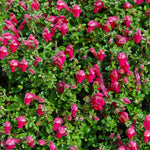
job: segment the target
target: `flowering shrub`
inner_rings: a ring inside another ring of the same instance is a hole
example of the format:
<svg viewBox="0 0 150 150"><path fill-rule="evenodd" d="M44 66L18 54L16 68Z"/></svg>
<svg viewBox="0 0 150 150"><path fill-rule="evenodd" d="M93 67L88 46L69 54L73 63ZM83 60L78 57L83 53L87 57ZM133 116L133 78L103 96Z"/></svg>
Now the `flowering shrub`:
<svg viewBox="0 0 150 150"><path fill-rule="evenodd" d="M1 149L12 150L10 149L63 150L83 150L87 149L92 150L149 150L150 144L150 105L149 101L150 93L150 47L150 15L149 0L128 0L130 1L118 0L111 1L105 0L75 0L71 1L67 0L25 0L21 1L17 0L3 0L4 4L0 3L2 7L0 15L0 75L1 82L0 86L0 143Z"/></svg>

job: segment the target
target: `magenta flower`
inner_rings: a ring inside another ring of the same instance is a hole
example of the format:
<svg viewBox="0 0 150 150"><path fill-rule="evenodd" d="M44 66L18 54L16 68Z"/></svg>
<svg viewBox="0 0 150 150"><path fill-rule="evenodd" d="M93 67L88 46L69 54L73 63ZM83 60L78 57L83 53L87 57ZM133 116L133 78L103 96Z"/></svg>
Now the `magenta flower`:
<svg viewBox="0 0 150 150"><path fill-rule="evenodd" d="M81 9L80 8L76 3L72 9L73 17L79 17L79 16L81 12Z"/></svg>
<svg viewBox="0 0 150 150"><path fill-rule="evenodd" d="M138 72L138 68L135 68L134 72L135 74L136 82L136 86L140 86L141 85L141 81L140 76Z"/></svg>
<svg viewBox="0 0 150 150"><path fill-rule="evenodd" d="M45 145L47 143L43 140L39 140L38 143L40 145Z"/></svg>
<svg viewBox="0 0 150 150"><path fill-rule="evenodd" d="M39 105L37 111L38 115L43 115L45 108L43 105Z"/></svg>
<svg viewBox="0 0 150 150"><path fill-rule="evenodd" d="M67 4L63 1L62 0L58 0L57 2L56 9L57 7L57 11L59 11L64 8L68 11L72 11L71 10Z"/></svg>
<svg viewBox="0 0 150 150"><path fill-rule="evenodd" d="M111 133L109 137L110 139L114 139L113 138L115 134L113 133Z"/></svg>
<svg viewBox="0 0 150 150"><path fill-rule="evenodd" d="M99 0L95 2L94 5L95 6L94 9L94 13L99 13L97 12L103 8L107 8L105 7L104 6L104 5L102 1Z"/></svg>
<svg viewBox="0 0 150 150"><path fill-rule="evenodd" d="M36 57L36 59L34 61L33 66L37 66L38 63L42 61L41 57Z"/></svg>
<svg viewBox="0 0 150 150"><path fill-rule="evenodd" d="M8 134L11 128L11 126L9 122L7 121L3 124L4 126L5 134Z"/></svg>
<svg viewBox="0 0 150 150"><path fill-rule="evenodd" d="M99 77L100 81L99 79L100 83L100 88L102 91L104 96L107 97L108 97L108 91L105 87L103 80L103 76L101 76Z"/></svg>
<svg viewBox="0 0 150 150"><path fill-rule="evenodd" d="M150 9L148 9L145 14L145 16L148 16L150 13Z"/></svg>
<svg viewBox="0 0 150 150"><path fill-rule="evenodd" d="M148 143L150 139L150 130L146 130L143 135L144 141L146 143Z"/></svg>
<svg viewBox="0 0 150 150"><path fill-rule="evenodd" d="M17 41L13 39L12 38L11 44L9 46L10 50L11 48L12 53L16 53L14 52L18 49L19 45Z"/></svg>
<svg viewBox="0 0 150 150"><path fill-rule="evenodd" d="M112 29L116 26L116 22L119 18L116 16L111 16L113 17L109 17L107 23L110 23Z"/></svg>
<svg viewBox="0 0 150 150"><path fill-rule="evenodd" d="M76 117L76 114L78 110L78 106L77 108L76 104L72 104L71 109L72 113L72 117Z"/></svg>
<svg viewBox="0 0 150 150"><path fill-rule="evenodd" d="M55 16L50 15L48 18L46 18L47 21L53 23L54 21L57 17Z"/></svg>
<svg viewBox="0 0 150 150"><path fill-rule="evenodd" d="M118 56L119 66L123 66L124 64L127 60L127 58L124 52L121 52L121 54L120 52Z"/></svg>
<svg viewBox="0 0 150 150"><path fill-rule="evenodd" d="M18 22L15 15L13 14L15 13L10 13L10 21L14 24L18 24Z"/></svg>
<svg viewBox="0 0 150 150"><path fill-rule="evenodd" d="M1 48L0 46L0 59L4 59L5 56L8 56L8 53L6 47L2 46Z"/></svg>
<svg viewBox="0 0 150 150"><path fill-rule="evenodd" d="M18 67L19 63L17 60L11 60L10 65L9 65L11 69L11 72L15 72L16 68Z"/></svg>
<svg viewBox="0 0 150 150"><path fill-rule="evenodd" d="M46 101L41 97L39 100L40 103L44 103Z"/></svg>
<svg viewBox="0 0 150 150"><path fill-rule="evenodd" d="M136 127L132 126L130 127L129 127L126 133L126 136L127 134L129 141L136 133L135 128Z"/></svg>
<svg viewBox="0 0 150 150"><path fill-rule="evenodd" d="M125 104L130 104L132 102L127 98L125 97L123 100Z"/></svg>
<svg viewBox="0 0 150 150"><path fill-rule="evenodd" d="M105 101L103 99L103 94L102 93L98 93L94 95L93 96L90 101L90 103L94 104L91 106L96 110L100 110L98 111L102 110L104 105L105 105Z"/></svg>
<svg viewBox="0 0 150 150"><path fill-rule="evenodd" d="M138 5L139 5L145 0L135 0Z"/></svg>
<svg viewBox="0 0 150 150"><path fill-rule="evenodd" d="M38 10L40 5L38 1L37 0L33 0L31 3L31 8L37 10Z"/></svg>
<svg viewBox="0 0 150 150"><path fill-rule="evenodd" d="M95 116L94 115L94 120L97 121L99 121L99 117Z"/></svg>
<svg viewBox="0 0 150 150"><path fill-rule="evenodd" d="M21 72L25 72L28 67L28 63L27 63L26 59L22 59L22 60L19 64L19 68L23 71Z"/></svg>
<svg viewBox="0 0 150 150"><path fill-rule="evenodd" d="M64 91L65 82L63 80L62 82L59 82L55 85L59 88L56 89L60 92L58 93L63 93Z"/></svg>
<svg viewBox="0 0 150 150"><path fill-rule="evenodd" d="M63 122L64 121L60 118L55 118L53 128L53 130L57 130L57 128L59 128Z"/></svg>
<svg viewBox="0 0 150 150"><path fill-rule="evenodd" d="M15 148L15 143L19 144L19 143L22 141L16 138L8 138L6 142L7 148L6 146L6 150L11 150Z"/></svg>
<svg viewBox="0 0 150 150"><path fill-rule="evenodd" d="M88 24L88 28L87 33L90 33L92 29L93 31L95 27L95 26L100 29L101 27L102 29L102 27L99 22L92 20L90 20Z"/></svg>
<svg viewBox="0 0 150 150"><path fill-rule="evenodd" d="M28 11L26 6L24 2L20 1L19 4L25 11Z"/></svg>
<svg viewBox="0 0 150 150"><path fill-rule="evenodd" d="M143 125L145 128L145 130L150 130L150 116L148 115L146 115L144 120Z"/></svg>
<svg viewBox="0 0 150 150"><path fill-rule="evenodd" d="M128 79L125 77L124 77L123 81L126 85L128 83Z"/></svg>
<svg viewBox="0 0 150 150"><path fill-rule="evenodd" d="M118 150L128 150L128 146L123 145L119 147Z"/></svg>
<svg viewBox="0 0 150 150"><path fill-rule="evenodd" d="M65 129L65 124L64 126L57 128L56 133L57 133L56 136L57 139L61 138L62 136L66 136Z"/></svg>
<svg viewBox="0 0 150 150"><path fill-rule="evenodd" d="M35 70L30 67L29 70L31 74L35 74Z"/></svg>
<svg viewBox="0 0 150 150"><path fill-rule="evenodd" d="M140 41L142 38L141 32L138 28L136 32L133 36L133 41L134 39L135 43L139 44L137 43L140 43Z"/></svg>
<svg viewBox="0 0 150 150"><path fill-rule="evenodd" d="M70 61L73 57L74 58L73 52L73 48L72 45L68 45L70 46L67 46L64 52L65 56L66 55L68 54L70 57Z"/></svg>
<svg viewBox="0 0 150 150"><path fill-rule="evenodd" d="M42 33L44 40L45 38L45 42L46 42L50 41L52 36L50 32L49 32L47 28L45 29L44 30L43 35Z"/></svg>
<svg viewBox="0 0 150 150"><path fill-rule="evenodd" d="M66 23L65 23L62 25L61 26L59 29L59 31L61 31L62 36L65 36L67 31L68 31L68 27Z"/></svg>
<svg viewBox="0 0 150 150"><path fill-rule="evenodd" d="M53 57L54 62L54 66L55 65L59 66L59 69L62 70L63 69L62 65L63 67L63 62L61 58Z"/></svg>
<svg viewBox="0 0 150 150"><path fill-rule="evenodd" d="M118 81L120 76L119 75L118 71L115 69L111 72L110 76L111 82L115 82Z"/></svg>
<svg viewBox="0 0 150 150"><path fill-rule="evenodd" d="M91 53L93 53L94 56L97 56L96 51L92 46L90 49L89 49Z"/></svg>
<svg viewBox="0 0 150 150"><path fill-rule="evenodd" d="M131 20L129 15L126 15L124 18L125 23L126 27L126 28L130 28Z"/></svg>
<svg viewBox="0 0 150 150"><path fill-rule="evenodd" d="M108 22L103 26L103 30L104 29L106 33L110 31L110 28L111 26L109 22Z"/></svg>
<svg viewBox="0 0 150 150"><path fill-rule="evenodd" d="M99 67L96 63L95 66L94 64L92 68L96 75L99 77L101 76L101 74L99 70L101 69Z"/></svg>
<svg viewBox="0 0 150 150"><path fill-rule="evenodd" d="M119 82L115 81L116 82L112 82L111 85L111 91L112 89L115 93L119 93L120 91L120 87Z"/></svg>
<svg viewBox="0 0 150 150"><path fill-rule="evenodd" d="M78 73L76 75L77 83L82 83L82 82L85 78L85 74L83 70L82 70L78 71Z"/></svg>
<svg viewBox="0 0 150 150"><path fill-rule="evenodd" d="M22 128L25 124L26 123L26 119L22 116L18 117L16 117L17 122L18 126L18 128Z"/></svg>
<svg viewBox="0 0 150 150"><path fill-rule="evenodd" d="M66 59L65 53L62 51L61 51L57 54L55 55L60 58L62 61L62 65L64 65L64 62Z"/></svg>
<svg viewBox="0 0 150 150"><path fill-rule="evenodd" d="M131 150L138 150L138 146L137 146L136 142L135 142L131 140L128 145L128 149Z"/></svg>
<svg viewBox="0 0 150 150"><path fill-rule="evenodd" d="M118 40L116 43L117 46L120 46L125 44L129 39L128 37L122 37L121 35L117 35L115 36L119 39Z"/></svg>
<svg viewBox="0 0 150 150"><path fill-rule="evenodd" d="M125 4L123 6L124 9L131 9L132 8L130 3L129 2L125 2Z"/></svg>
<svg viewBox="0 0 150 150"><path fill-rule="evenodd" d="M99 61L103 61L103 60L105 56L104 52L101 48L97 54L97 58L98 56Z"/></svg>
<svg viewBox="0 0 150 150"><path fill-rule="evenodd" d="M54 143L50 141L49 146L50 150L57 150L57 148Z"/></svg>
<svg viewBox="0 0 150 150"><path fill-rule="evenodd" d="M119 120L123 123L125 123L127 119L128 120L129 119L128 114L127 112L122 111L120 112L119 113L120 117Z"/></svg>
<svg viewBox="0 0 150 150"><path fill-rule="evenodd" d="M30 103L31 103L33 99L37 99L35 100L39 99L39 97L32 93L26 93L24 98L25 104L26 105L30 105Z"/></svg>
<svg viewBox="0 0 150 150"><path fill-rule="evenodd" d="M94 77L95 79L95 74L94 70L90 68L89 70L90 70L89 74L85 77L87 77L87 81L89 82L93 82Z"/></svg>
<svg viewBox="0 0 150 150"><path fill-rule="evenodd" d="M33 147L34 147L33 142L34 144L34 140L31 136L27 136L25 139L26 143L27 141L28 146Z"/></svg>

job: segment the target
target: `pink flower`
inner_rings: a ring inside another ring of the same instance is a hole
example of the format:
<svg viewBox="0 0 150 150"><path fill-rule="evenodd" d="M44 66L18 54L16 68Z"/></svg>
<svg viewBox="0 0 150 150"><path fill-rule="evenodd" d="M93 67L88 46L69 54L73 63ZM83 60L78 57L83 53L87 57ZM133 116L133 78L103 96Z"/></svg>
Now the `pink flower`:
<svg viewBox="0 0 150 150"><path fill-rule="evenodd" d="M65 82L63 81L61 82L59 82L55 85L58 86L57 90L61 93L65 92L64 91Z"/></svg>
<svg viewBox="0 0 150 150"><path fill-rule="evenodd" d="M72 89L76 89L76 85L72 84L71 87Z"/></svg>
<svg viewBox="0 0 150 150"><path fill-rule="evenodd" d="M130 66L128 62L127 61L125 62L124 63L121 67L124 71L124 73L128 73L129 72L129 68Z"/></svg>
<svg viewBox="0 0 150 150"><path fill-rule="evenodd" d="M144 0L142 0L135 0L139 6L143 1Z"/></svg>
<svg viewBox="0 0 150 150"><path fill-rule="evenodd" d="M27 63L26 59L22 59L22 60L19 64L19 68L23 71L21 72L25 72L28 67L28 63Z"/></svg>
<svg viewBox="0 0 150 150"><path fill-rule="evenodd" d="M62 0L58 0L57 2L56 9L57 7L57 11L59 11L64 8L68 11L72 11L71 10L67 4L63 1Z"/></svg>
<svg viewBox="0 0 150 150"><path fill-rule="evenodd" d="M90 49L89 49L91 53L93 53L94 56L97 56L96 51L92 46Z"/></svg>
<svg viewBox="0 0 150 150"><path fill-rule="evenodd" d="M77 83L82 83L82 82L85 78L85 74L83 70L82 70L78 71L78 73L76 75Z"/></svg>
<svg viewBox="0 0 150 150"><path fill-rule="evenodd" d="M37 0L33 0L31 3L31 8L37 10L38 10L40 5L38 1Z"/></svg>
<svg viewBox="0 0 150 150"><path fill-rule="evenodd" d="M136 86L140 86L141 85L141 81L139 73L138 74L138 69L136 67L134 71L136 80Z"/></svg>
<svg viewBox="0 0 150 150"><path fill-rule="evenodd" d="M90 103L94 104L93 105L92 107L96 110L100 110L98 111L102 110L104 105L105 105L105 101L103 99L103 94L101 93L96 93L98 94L93 95L92 100L91 98Z"/></svg>
<svg viewBox="0 0 150 150"><path fill-rule="evenodd" d="M57 17L55 16L50 15L48 18L46 18L47 21L53 23L54 21Z"/></svg>
<svg viewBox="0 0 150 150"><path fill-rule="evenodd" d="M128 147L124 145L123 145L119 147L118 150L128 150Z"/></svg>
<svg viewBox="0 0 150 150"><path fill-rule="evenodd" d="M18 22L15 15L13 14L15 13L10 13L10 21L14 24L18 24Z"/></svg>
<svg viewBox="0 0 150 150"><path fill-rule="evenodd" d="M50 150L57 150L57 148L53 142L50 142L49 145Z"/></svg>
<svg viewBox="0 0 150 150"><path fill-rule="evenodd" d="M60 118L55 118L53 128L53 130L57 130L57 128L59 128L63 122L64 121Z"/></svg>
<svg viewBox="0 0 150 150"><path fill-rule="evenodd" d="M64 65L64 61L66 60L66 57L63 51L61 51L56 55L58 58L59 56L62 61L62 65Z"/></svg>
<svg viewBox="0 0 150 150"><path fill-rule="evenodd" d="M68 115L67 120L72 120L72 118L73 117L69 116Z"/></svg>
<svg viewBox="0 0 150 150"><path fill-rule="evenodd" d="M109 41L109 43L112 43L113 41L112 37Z"/></svg>
<svg viewBox="0 0 150 150"><path fill-rule="evenodd" d="M143 135L144 141L146 143L148 143L150 139L150 130L146 130Z"/></svg>
<svg viewBox="0 0 150 150"><path fill-rule="evenodd" d="M96 75L99 77L101 76L101 74L99 70L101 69L99 67L96 63L95 66L94 64L92 68Z"/></svg>
<svg viewBox="0 0 150 150"><path fill-rule="evenodd" d="M40 145L45 145L47 143L43 140L39 140L38 143Z"/></svg>
<svg viewBox="0 0 150 150"><path fill-rule="evenodd" d="M122 53L119 53L118 57L119 65L121 66L125 65L124 64L127 60L127 58L124 52L120 52Z"/></svg>
<svg viewBox="0 0 150 150"><path fill-rule="evenodd" d="M43 35L42 33L44 40L45 38L45 42L46 42L50 41L52 36L50 32L49 32L47 28L45 29L44 30Z"/></svg>
<svg viewBox="0 0 150 150"><path fill-rule="evenodd" d="M103 76L101 76L99 77L100 81L99 79L100 83L100 87L102 91L104 96L107 97L108 97L108 91L105 87L103 80Z"/></svg>
<svg viewBox="0 0 150 150"><path fill-rule="evenodd" d="M53 57L54 59L54 65L60 66L59 67L59 69L62 70L63 69L62 65L63 67L63 62L61 58Z"/></svg>
<svg viewBox="0 0 150 150"><path fill-rule="evenodd" d="M62 36L65 36L67 31L68 31L68 27L66 23L65 23L62 25L61 26L59 29L59 31L61 31Z"/></svg>
<svg viewBox="0 0 150 150"><path fill-rule="evenodd" d="M128 15L124 17L125 25L126 23L126 28L130 28L131 21L130 16L128 16Z"/></svg>
<svg viewBox="0 0 150 150"><path fill-rule="evenodd" d="M57 128L56 133L57 133L56 136L57 139L61 138L61 136L66 136L65 131L65 124L64 126Z"/></svg>
<svg viewBox="0 0 150 150"><path fill-rule="evenodd" d="M16 53L14 52L18 49L19 45L17 41L13 39L12 39L11 43L9 47L11 49L12 53Z"/></svg>
<svg viewBox="0 0 150 150"><path fill-rule="evenodd" d="M9 65L11 69L11 72L15 72L16 68L18 67L19 63L17 60L11 60L10 65Z"/></svg>
<svg viewBox="0 0 150 150"><path fill-rule="evenodd" d="M22 128L25 124L26 123L26 119L22 116L18 117L16 117L17 122L18 126L18 128Z"/></svg>
<svg viewBox="0 0 150 150"><path fill-rule="evenodd" d="M64 87L65 89L69 89L69 84L65 84Z"/></svg>
<svg viewBox="0 0 150 150"><path fill-rule="evenodd" d="M148 9L145 14L145 16L148 16L150 13L150 9Z"/></svg>
<svg viewBox="0 0 150 150"><path fill-rule="evenodd" d="M138 146L137 146L136 142L135 142L131 140L128 145L129 150L138 150Z"/></svg>
<svg viewBox="0 0 150 150"><path fill-rule="evenodd" d="M1 48L0 46L0 59L4 59L5 56L8 56L8 53L6 47L2 46Z"/></svg>
<svg viewBox="0 0 150 150"><path fill-rule="evenodd" d="M6 150L10 150L15 148L15 143L19 144L19 143L22 141L16 138L8 138L6 142L7 148L6 146Z"/></svg>
<svg viewBox="0 0 150 150"><path fill-rule="evenodd" d="M99 13L97 12L103 8L107 8L105 7L104 6L104 5L102 1L99 0L95 2L94 5L95 6L94 9L94 13Z"/></svg>
<svg viewBox="0 0 150 150"><path fill-rule="evenodd" d="M94 29L95 26L100 29L101 27L102 29L102 27L99 22L91 20L90 20L88 24L88 28L87 33L90 33L92 29L93 31Z"/></svg>
<svg viewBox="0 0 150 150"><path fill-rule="evenodd" d="M34 61L33 65L36 66L37 66L38 63L42 61L41 57L36 57L36 59Z"/></svg>
<svg viewBox="0 0 150 150"><path fill-rule="evenodd" d="M148 115L146 115L144 120L143 125L145 128L145 130L150 130L150 116Z"/></svg>
<svg viewBox="0 0 150 150"><path fill-rule="evenodd" d="M120 91L120 89L119 82L115 81L117 82L112 82L111 85L111 91L112 89L115 93L119 93Z"/></svg>
<svg viewBox="0 0 150 150"><path fill-rule="evenodd" d="M94 120L97 121L99 121L99 117L95 116L94 115Z"/></svg>
<svg viewBox="0 0 150 150"><path fill-rule="evenodd" d="M141 32L138 28L136 32L133 36L133 41L134 39L135 43L139 44L137 43L140 43L140 41L142 38Z"/></svg>
<svg viewBox="0 0 150 150"><path fill-rule="evenodd" d="M111 133L109 137L111 140L114 136L114 133Z"/></svg>
<svg viewBox="0 0 150 150"><path fill-rule="evenodd" d="M101 48L97 54L97 58L98 56L99 61L103 61L103 60L105 56L104 52Z"/></svg>
<svg viewBox="0 0 150 150"><path fill-rule="evenodd" d="M29 70L31 74L35 74L35 70L30 67Z"/></svg>
<svg viewBox="0 0 150 150"><path fill-rule="evenodd" d="M34 140L31 136L27 136L25 139L26 143L27 141L28 146L33 147L35 146L33 146Z"/></svg>
<svg viewBox="0 0 150 150"><path fill-rule="evenodd" d="M39 105L37 111L38 115L43 115L44 112L42 112L46 109L45 108L43 105Z"/></svg>
<svg viewBox="0 0 150 150"><path fill-rule="evenodd" d="M80 8L76 3L72 9L73 17L79 17L79 16L81 12L81 9Z"/></svg>
<svg viewBox="0 0 150 150"><path fill-rule="evenodd" d="M121 139L120 133L119 135L117 132L117 139Z"/></svg>
<svg viewBox="0 0 150 150"><path fill-rule="evenodd" d="M111 72L110 76L111 82L115 82L118 81L120 76L119 75L118 71L115 69Z"/></svg>
<svg viewBox="0 0 150 150"><path fill-rule="evenodd" d="M117 46L120 46L125 44L129 39L130 38L119 36L121 35L117 35L118 41L116 43Z"/></svg>
<svg viewBox="0 0 150 150"><path fill-rule="evenodd" d="M3 124L4 126L5 134L8 134L11 128L11 126L9 122L7 121Z"/></svg>
<svg viewBox="0 0 150 150"><path fill-rule="evenodd" d="M76 117L76 114L78 110L78 106L77 108L76 104L72 104L71 109L72 113L72 117Z"/></svg>
<svg viewBox="0 0 150 150"><path fill-rule="evenodd" d="M123 123L125 123L127 119L128 120L129 119L128 114L127 112L122 111L120 112L119 113L120 117L119 120Z"/></svg>
<svg viewBox="0 0 150 150"><path fill-rule="evenodd" d="M41 97L39 100L40 103L44 103L45 102L43 98Z"/></svg>
<svg viewBox="0 0 150 150"><path fill-rule="evenodd" d="M144 1L148 3L149 1L150 0L146 0Z"/></svg>
<svg viewBox="0 0 150 150"><path fill-rule="evenodd" d="M116 26L116 22L119 18L116 16L111 16L113 17L109 17L107 23L110 23L112 29Z"/></svg>
<svg viewBox="0 0 150 150"><path fill-rule="evenodd" d="M129 127L126 133L126 136L127 134L129 141L136 133L135 128L136 127L132 126L130 127Z"/></svg>
<svg viewBox="0 0 150 150"><path fill-rule="evenodd" d="M19 4L25 11L28 11L26 5L25 6L24 2L20 1Z"/></svg>
<svg viewBox="0 0 150 150"><path fill-rule="evenodd" d="M89 70L90 70L89 74L85 77L87 77L87 81L89 82L93 82L94 77L95 79L95 74L94 70L90 68Z"/></svg>
<svg viewBox="0 0 150 150"><path fill-rule="evenodd" d="M103 30L104 29L106 33L110 31L110 28L111 26L109 22L108 22L103 26Z"/></svg>
<svg viewBox="0 0 150 150"><path fill-rule="evenodd" d="M26 105L30 105L30 103L31 103L33 99L37 99L35 100L39 99L39 97L32 93L26 93L24 98L25 104Z"/></svg>
<svg viewBox="0 0 150 150"><path fill-rule="evenodd" d="M73 48L72 45L68 45L65 50L64 53L66 56L68 54L70 57L70 61L73 57L74 58L73 52Z"/></svg>
<svg viewBox="0 0 150 150"><path fill-rule="evenodd" d="M128 79L125 77L124 77L123 81L126 85L128 83Z"/></svg>
<svg viewBox="0 0 150 150"><path fill-rule="evenodd" d="M124 9L131 9L131 4L129 2L125 2L125 4L123 6Z"/></svg>
<svg viewBox="0 0 150 150"><path fill-rule="evenodd" d="M130 104L132 102L127 98L125 97L123 100L125 104Z"/></svg>

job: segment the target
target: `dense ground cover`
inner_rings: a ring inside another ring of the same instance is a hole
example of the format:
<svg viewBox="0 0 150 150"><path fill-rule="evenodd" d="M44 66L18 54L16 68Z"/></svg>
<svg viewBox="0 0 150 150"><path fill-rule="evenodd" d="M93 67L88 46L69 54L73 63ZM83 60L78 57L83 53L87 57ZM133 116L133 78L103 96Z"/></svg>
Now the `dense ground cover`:
<svg viewBox="0 0 150 150"><path fill-rule="evenodd" d="M5 149L9 150L13 149L60 150L92 150L96 149L109 150L149 150L150 146L150 105L149 101L150 93L150 10L150 4L149 0L128 0L128 2L124 0L75 0L71 1L67 0L25 0L21 1L17 0L3 0L0 3L1 12L0 13L0 101L0 137L1 149Z"/></svg>

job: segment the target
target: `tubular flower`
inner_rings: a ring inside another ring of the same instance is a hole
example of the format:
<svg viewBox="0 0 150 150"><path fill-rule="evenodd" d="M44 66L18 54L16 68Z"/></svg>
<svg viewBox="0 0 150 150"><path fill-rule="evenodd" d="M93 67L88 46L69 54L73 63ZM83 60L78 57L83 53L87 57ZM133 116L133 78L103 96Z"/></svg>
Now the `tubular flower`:
<svg viewBox="0 0 150 150"><path fill-rule="evenodd" d="M22 116L18 117L16 117L17 122L18 126L18 128L22 128L25 124L26 123L26 119Z"/></svg>

